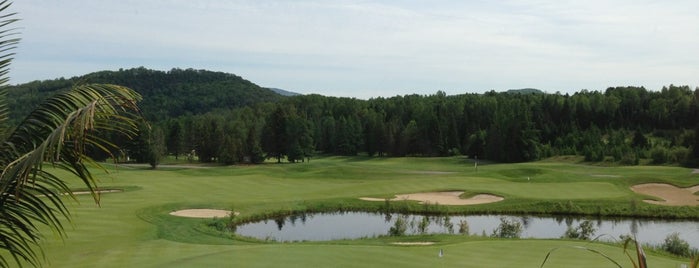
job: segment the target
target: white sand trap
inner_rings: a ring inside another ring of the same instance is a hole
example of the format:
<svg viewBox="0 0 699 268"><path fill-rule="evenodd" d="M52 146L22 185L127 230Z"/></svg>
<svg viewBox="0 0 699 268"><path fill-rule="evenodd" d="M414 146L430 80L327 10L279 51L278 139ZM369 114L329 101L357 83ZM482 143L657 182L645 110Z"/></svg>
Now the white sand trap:
<svg viewBox="0 0 699 268"><path fill-rule="evenodd" d="M418 246L432 245L436 243L432 242L394 242L390 244L397 245L420 245Z"/></svg>
<svg viewBox="0 0 699 268"><path fill-rule="evenodd" d="M124 192L121 190L115 189L112 189L108 190L104 190L94 191L97 193L109 193ZM76 191L71 193L74 195L84 195L91 194L91 192L89 191Z"/></svg>
<svg viewBox="0 0 699 268"><path fill-rule="evenodd" d="M652 183L643 184L632 186L631 190L640 194L655 196L664 200L665 201L648 200L644 200L644 202L660 205L673 206L694 206L699 205L699 196L693 194L699 191L699 185L687 188L679 188L670 184Z"/></svg>
<svg viewBox="0 0 699 268"><path fill-rule="evenodd" d="M168 214L175 216L194 218L213 218L217 217L219 218L226 217L230 216L231 211L226 210L210 209L186 209L182 210L174 211ZM234 215L240 215L237 211Z"/></svg>
<svg viewBox="0 0 699 268"><path fill-rule="evenodd" d="M447 192L432 192L398 195L394 198L389 200L394 201L411 200L418 201L422 204L428 203L429 204L452 205L471 205L491 203L502 201L504 198L499 196L488 194L479 194L467 199L461 199L459 196L465 192L462 191L451 191ZM361 197L360 200L371 201L384 201L386 199Z"/></svg>

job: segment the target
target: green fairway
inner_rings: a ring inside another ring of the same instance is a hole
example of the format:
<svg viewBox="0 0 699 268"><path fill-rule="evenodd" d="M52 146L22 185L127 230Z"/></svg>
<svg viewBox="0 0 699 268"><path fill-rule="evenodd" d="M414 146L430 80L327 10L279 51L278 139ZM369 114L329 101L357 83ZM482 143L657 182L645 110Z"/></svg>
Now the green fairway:
<svg viewBox="0 0 699 268"><path fill-rule="evenodd" d="M124 192L102 194L101 208L93 204L90 196L78 196L79 203L69 205L75 222L67 228L68 237L64 242L48 233L44 242L49 267L398 267L538 267L548 251L554 248L577 245L598 249L624 265L630 265L620 247L571 241L545 240L496 240L488 238L443 235L423 238L438 243L427 246L391 246L389 238L307 243L270 243L236 240L221 234L206 226L211 220L183 218L167 215L171 211L186 208L206 208L233 209L241 213L241 218L272 211L285 211L326 206L357 209L381 207L384 202L359 201L359 197L391 197L396 194L446 190L460 190L477 193L491 193L505 197L504 201L484 205L449 207L450 212L468 213L489 211L520 212L544 212L555 209L569 210L581 213L649 213L698 217L697 208L662 207L634 201L644 199L628 189L631 185L648 182L664 182L684 187L699 184L699 175L692 175L689 169L674 167L600 167L566 162L544 161L531 163L479 165L477 172L472 162L463 158L353 158L329 157L314 159L309 163L196 168L164 166L157 170L129 167L110 168L110 174L98 173L101 188L124 188ZM555 252L547 267L614 267L600 256L585 251L565 248ZM650 267L677 267L683 261L650 253ZM439 248L445 251L444 257L438 258Z"/></svg>

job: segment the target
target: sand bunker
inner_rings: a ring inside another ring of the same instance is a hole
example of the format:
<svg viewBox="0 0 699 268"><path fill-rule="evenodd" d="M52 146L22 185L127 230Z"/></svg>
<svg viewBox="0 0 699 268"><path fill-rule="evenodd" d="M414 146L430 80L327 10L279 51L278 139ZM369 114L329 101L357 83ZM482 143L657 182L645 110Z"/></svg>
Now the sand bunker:
<svg viewBox="0 0 699 268"><path fill-rule="evenodd" d="M432 242L394 242L390 244L397 245L420 245L418 246L432 245L436 243Z"/></svg>
<svg viewBox="0 0 699 268"><path fill-rule="evenodd" d="M175 216L194 218L219 218L226 217L230 216L231 211L226 210L208 209L186 209L182 210L174 211L168 214ZM237 211L235 214L236 215L240 214Z"/></svg>
<svg viewBox="0 0 699 268"><path fill-rule="evenodd" d="M652 183L643 184L632 186L631 190L637 193L653 196L663 199L665 201L648 200L644 200L644 202L660 205L673 206L694 206L699 205L699 196L693 194L699 191L699 185L687 188L679 188L670 184Z"/></svg>
<svg viewBox="0 0 699 268"><path fill-rule="evenodd" d="M102 190L94 191L97 193L110 193L123 192L122 190L116 189L111 189L107 190ZM84 195L91 194L91 192L89 191L75 191L71 193L74 195Z"/></svg>
<svg viewBox="0 0 699 268"><path fill-rule="evenodd" d="M461 199L459 196L465 192L461 191L450 191L448 192L432 192L398 195L394 198L389 200L394 201L411 200L418 201L422 204L428 203L429 204L452 205L471 205L491 203L504 200L503 197L487 194L479 194L467 199ZM386 199L361 197L360 200L371 201L384 201Z"/></svg>

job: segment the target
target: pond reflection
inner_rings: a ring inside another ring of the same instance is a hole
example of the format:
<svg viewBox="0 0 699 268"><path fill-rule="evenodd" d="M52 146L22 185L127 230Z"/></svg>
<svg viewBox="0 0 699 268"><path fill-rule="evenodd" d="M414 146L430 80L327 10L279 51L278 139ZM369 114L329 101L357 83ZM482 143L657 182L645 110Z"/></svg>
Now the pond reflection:
<svg viewBox="0 0 699 268"><path fill-rule="evenodd" d="M643 243L661 244L666 236L674 232L679 232L682 239L690 243L691 247L699 247L699 223L694 221L676 221L645 219L626 219L584 218L557 216L546 217L536 216L478 215L458 216L428 216L408 214L384 214L359 212L299 214L291 216L237 226L236 234L264 240L289 241L320 241L374 237L387 235L398 219L405 222L405 235L424 234L446 234L463 233L466 229L469 235L491 235L500 223L500 217L505 217L522 223L522 238L561 238L568 228L574 228L587 219L592 221L596 230L592 237L603 235L602 240L615 240L621 235L636 235L638 240Z"/></svg>

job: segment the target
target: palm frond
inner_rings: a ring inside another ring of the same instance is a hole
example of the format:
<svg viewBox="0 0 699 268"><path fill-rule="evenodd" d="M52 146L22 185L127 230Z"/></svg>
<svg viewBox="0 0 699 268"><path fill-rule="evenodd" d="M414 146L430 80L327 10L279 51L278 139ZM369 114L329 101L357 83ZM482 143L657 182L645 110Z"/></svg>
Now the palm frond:
<svg viewBox="0 0 699 268"><path fill-rule="evenodd" d="M602 252L598 250L582 246L568 246L564 247L560 247L554 248L549 251L545 257L545 258L539 268L543 268L545 264L546 264L552 253L562 248L568 248L580 250L584 250L598 255L606 259L614 264L618 267L622 267L620 264L610 257Z"/></svg>
<svg viewBox="0 0 699 268"><path fill-rule="evenodd" d="M3 168L0 178L0 216L5 220L0 222L0 236L6 234L11 237L0 237L0 248L9 251L16 262L25 261L33 265L40 263L39 255L33 250L41 237L37 225L47 225L62 238L64 234L61 219L65 218L70 219L70 214L63 202L62 193L71 193L70 189L63 179L43 170L43 163L48 162L77 176L92 193L95 202L99 203L99 194L95 191L96 183L86 164L94 162L84 154L86 146L106 149L113 146L95 134L102 130L116 131L128 135L133 135L136 130L136 119L132 116L138 112L136 104L141 96L127 88L114 85L99 85L91 84L78 86L67 92L55 95L44 102L17 126L4 143L0 144L0 162ZM0 265L8 262L2 258Z"/></svg>
<svg viewBox="0 0 699 268"><path fill-rule="evenodd" d="M9 113L7 108L6 95L6 84L9 80L7 74L9 71L9 66L15 54L10 51L15 48L20 39L16 37L18 33L15 28L7 29L3 29L7 26L17 21L14 17L16 13L2 14L10 7L11 3L6 0L0 2L0 15L0 28L0 138L4 137L8 130L7 122L9 118Z"/></svg>
<svg viewBox="0 0 699 268"><path fill-rule="evenodd" d="M40 266L44 257L39 244L42 235L39 231L40 226L47 226L61 237L65 234L61 219L70 219L70 214L62 199L62 193L68 193L73 197L68 186L63 179L43 169L44 162L48 162L61 169L67 170L79 178L92 193L95 202L99 203L99 196L95 190L96 184L86 164L95 163L85 155L86 147L107 150L114 145L96 135L103 130L115 131L130 136L134 136L137 129L134 115L138 113L136 102L142 98L136 92L124 87L113 85L90 84L78 86L69 91L55 95L44 102L9 133L7 129L0 129L0 211L0 249L10 254L0 254L0 267L9 267L12 261L20 267L23 263L35 266ZM15 28L6 28L16 22L15 13L8 12L11 2L7 0L1 0L0 5L0 123L7 121L6 97L9 67L14 55L13 50L19 42Z"/></svg>

